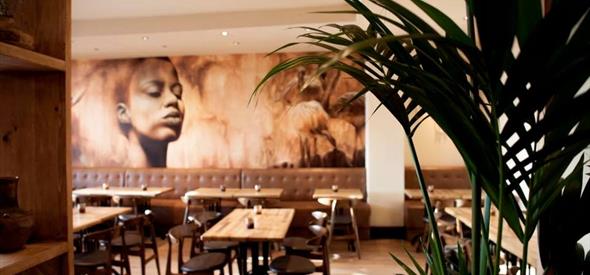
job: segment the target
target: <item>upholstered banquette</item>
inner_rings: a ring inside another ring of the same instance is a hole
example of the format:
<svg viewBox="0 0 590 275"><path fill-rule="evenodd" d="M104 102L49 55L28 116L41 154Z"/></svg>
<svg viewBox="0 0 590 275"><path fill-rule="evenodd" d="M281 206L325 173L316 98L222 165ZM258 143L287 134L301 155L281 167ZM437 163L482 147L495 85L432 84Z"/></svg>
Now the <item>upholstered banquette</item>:
<svg viewBox="0 0 590 275"><path fill-rule="evenodd" d="M296 213L293 223L293 230L307 232L307 224L311 218L311 212L318 209L329 210L328 206L320 204L312 197L315 188L329 188L333 185L337 185L341 188L358 188L366 194L366 183L365 170L361 168L323 168L289 169L199 169L139 168L73 168L73 185L74 189L96 186L106 182L113 186L140 186L144 183L148 186L173 187L172 191L151 200L151 208L155 214L158 226L165 229L182 222L184 205L180 197L188 191L201 187L218 187L222 184L228 188L253 188L257 183L264 187L279 187L284 189L280 200L269 202L269 206L296 208ZM358 218L359 230L362 238L368 238L370 209L369 205L365 201L357 202L355 207ZM223 201L224 208L231 208L237 205L235 201Z"/></svg>
<svg viewBox="0 0 590 275"><path fill-rule="evenodd" d="M262 188L266 187L271 188L276 187L283 188L283 192L280 200L272 202L271 206L276 207L292 208L296 209L294 220L292 226L293 231L307 231L308 223L312 219L311 212L320 209L325 211L329 211L329 206L323 205L313 199L313 195L315 188L331 188L332 185L337 185L341 188L356 188L362 190L366 197L366 180L364 168L349 168L345 169L327 168L310 168L290 169L246 169L242 171L242 188L253 188L255 184L260 184ZM356 202L355 206L361 238L367 239L369 235L369 227L370 207L365 201Z"/></svg>
<svg viewBox="0 0 590 275"><path fill-rule="evenodd" d="M431 185L438 189L447 189L470 188L470 185L466 169L463 167L423 167L422 170L426 185ZM418 234L422 234L424 226L424 203L420 200L412 200L405 198L405 218L404 218L407 235L407 238L411 238ZM415 169L412 167L405 167L405 189L418 189L419 187Z"/></svg>

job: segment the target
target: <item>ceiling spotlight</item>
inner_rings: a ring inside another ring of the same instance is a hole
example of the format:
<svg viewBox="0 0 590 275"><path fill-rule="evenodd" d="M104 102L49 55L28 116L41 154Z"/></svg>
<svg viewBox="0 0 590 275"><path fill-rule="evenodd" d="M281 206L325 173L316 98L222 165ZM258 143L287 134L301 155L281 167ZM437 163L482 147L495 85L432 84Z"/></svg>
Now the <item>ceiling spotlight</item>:
<svg viewBox="0 0 590 275"><path fill-rule="evenodd" d="M162 48L167 48L167 45L162 45Z"/></svg>
<svg viewBox="0 0 590 275"><path fill-rule="evenodd" d="M94 48L94 51L99 51L101 49L97 48Z"/></svg>
<svg viewBox="0 0 590 275"><path fill-rule="evenodd" d="M221 34L223 36L227 36L230 34L226 31L222 31Z"/></svg>
<svg viewBox="0 0 590 275"><path fill-rule="evenodd" d="M150 39L150 37L148 36L144 36L143 35L142 40L146 41Z"/></svg>
<svg viewBox="0 0 590 275"><path fill-rule="evenodd" d="M240 44L240 42L238 41L234 41L233 44L235 46L239 46Z"/></svg>
<svg viewBox="0 0 590 275"><path fill-rule="evenodd" d="M468 16L465 16L464 19L466 21L469 19Z"/></svg>

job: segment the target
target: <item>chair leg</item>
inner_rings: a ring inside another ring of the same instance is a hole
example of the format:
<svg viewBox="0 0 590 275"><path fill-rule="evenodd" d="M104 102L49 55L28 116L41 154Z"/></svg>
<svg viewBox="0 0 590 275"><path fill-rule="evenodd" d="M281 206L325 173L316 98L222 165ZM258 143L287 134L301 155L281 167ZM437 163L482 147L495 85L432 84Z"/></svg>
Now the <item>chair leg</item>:
<svg viewBox="0 0 590 275"><path fill-rule="evenodd" d="M145 258L144 256L146 255L142 255L140 256L141 270L141 274L144 275L145 275L145 271L146 263Z"/></svg>
<svg viewBox="0 0 590 275"><path fill-rule="evenodd" d="M155 238L155 236L152 236L152 249L154 254L156 266L157 266L157 274L160 275L161 275L160 266L159 260L158 249Z"/></svg>

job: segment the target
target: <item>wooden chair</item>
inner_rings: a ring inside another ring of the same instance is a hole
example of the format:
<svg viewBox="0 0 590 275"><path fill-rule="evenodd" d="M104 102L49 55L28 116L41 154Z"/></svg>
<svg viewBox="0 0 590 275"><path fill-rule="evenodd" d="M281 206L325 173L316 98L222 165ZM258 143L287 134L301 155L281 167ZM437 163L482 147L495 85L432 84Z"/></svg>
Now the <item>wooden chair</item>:
<svg viewBox="0 0 590 275"><path fill-rule="evenodd" d="M220 200L216 199L190 199L183 197L181 199L186 205L186 211L184 219L184 223L188 223L192 220L196 220L207 230L213 225L220 220L223 216ZM192 207L197 205L200 209L196 211L192 211L190 210L196 207Z"/></svg>
<svg viewBox="0 0 590 275"><path fill-rule="evenodd" d="M304 257L293 255L287 255L285 256L281 256L273 260L270 264L270 270L280 275L303 274L310 274L315 272L315 265L308 259Z"/></svg>
<svg viewBox="0 0 590 275"><path fill-rule="evenodd" d="M153 215L148 212L149 215L122 215L118 217L118 221L120 230L120 234L112 240L112 244L113 250L121 255L121 260L115 263L121 266L121 275L124 269L129 275L130 273L129 256L136 256L140 258L141 270L142 275L145 275L145 267L147 263L152 260L155 260L158 275L160 272L160 267L156 239L155 230L153 224ZM146 248L150 249L154 252L150 257L146 257ZM146 232L150 235L146 237Z"/></svg>
<svg viewBox="0 0 590 275"><path fill-rule="evenodd" d="M329 230L324 226L316 224L311 224L308 229L316 236L308 240L304 243L297 243L294 245L289 247L285 246L287 256L291 255L304 257L313 260L321 260L322 264L315 267L315 272L321 272L325 275L330 275L330 259L329 248L327 244L329 236Z"/></svg>
<svg viewBox="0 0 590 275"><path fill-rule="evenodd" d="M170 229L167 235L168 243L169 247L167 256L166 275L190 274L209 275L213 275L215 270L219 270L222 275L224 274L223 268L226 263L226 255L223 253L204 253L194 254L194 249L191 249L191 258L185 263L183 259L183 244L185 239L191 238L191 248L198 246L199 238L199 224L181 224ZM179 250L177 252L178 256L177 265L178 263L178 273L172 273L172 250L174 249L175 244Z"/></svg>
<svg viewBox="0 0 590 275"><path fill-rule="evenodd" d="M76 253L74 257L74 264L75 274L80 275L88 274L92 275L97 274L112 274L112 264L113 256L111 252L111 242L113 231L113 229L109 229L91 233L86 235L82 238L86 251L82 253Z"/></svg>
<svg viewBox="0 0 590 275"><path fill-rule="evenodd" d="M309 249L309 247L307 244L309 238L300 237L292 236L293 237L288 237L283 240L282 245L285 250L287 255L295 255L299 252ZM314 218L307 224L312 225L320 225L326 227L328 220L328 213L321 211L313 211L310 215Z"/></svg>

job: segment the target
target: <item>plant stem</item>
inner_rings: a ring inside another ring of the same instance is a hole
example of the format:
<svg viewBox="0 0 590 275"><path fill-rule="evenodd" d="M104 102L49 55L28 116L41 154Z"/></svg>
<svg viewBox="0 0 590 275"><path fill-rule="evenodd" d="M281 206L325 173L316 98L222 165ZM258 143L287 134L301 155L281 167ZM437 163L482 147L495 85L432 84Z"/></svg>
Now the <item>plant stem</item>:
<svg viewBox="0 0 590 275"><path fill-rule="evenodd" d="M435 217L433 211L426 185L418 158L414 143L410 135L406 135L412 156L412 158L415 167L419 185L424 201L425 207L427 214L433 237L433 242L430 242L430 244L436 252L435 255L439 255L438 259L434 258L434 262L439 265L438 269L440 269L441 274L447 274L446 269L444 266L444 260L442 257L443 254L441 241L440 236L438 231L437 222Z"/></svg>
<svg viewBox="0 0 590 275"><path fill-rule="evenodd" d="M480 247L481 251L480 266L481 270L488 270L488 263L491 271L493 271L493 263L491 260L491 256L489 250L489 236L490 222L491 202L490 197L486 195L484 206L483 227L483 232L482 236L483 240Z"/></svg>
<svg viewBox="0 0 590 275"><path fill-rule="evenodd" d="M475 174L470 170L471 185L472 191L472 250L474 254L472 264L472 274L481 274L480 269L480 257L481 233L481 190Z"/></svg>

